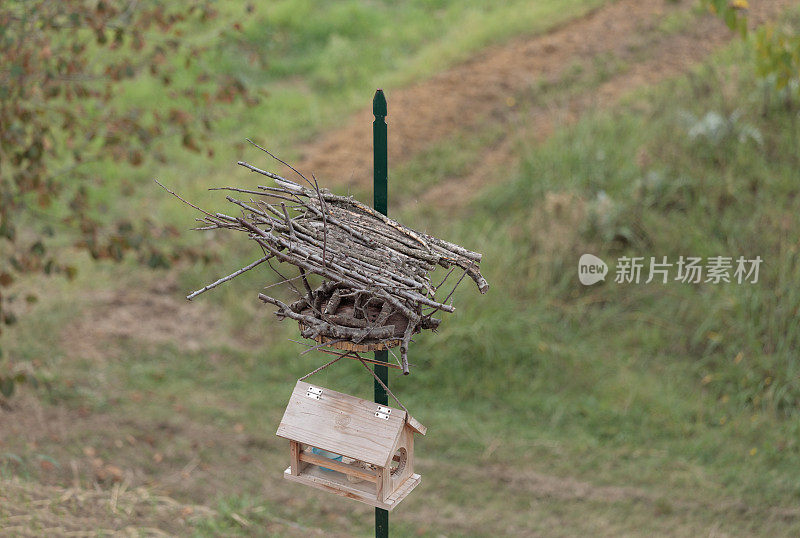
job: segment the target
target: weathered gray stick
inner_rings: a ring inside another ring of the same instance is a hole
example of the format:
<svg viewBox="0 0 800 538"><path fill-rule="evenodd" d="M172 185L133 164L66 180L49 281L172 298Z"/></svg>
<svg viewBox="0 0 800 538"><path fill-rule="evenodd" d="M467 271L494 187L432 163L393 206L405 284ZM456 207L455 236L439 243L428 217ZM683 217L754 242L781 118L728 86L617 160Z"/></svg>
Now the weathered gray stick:
<svg viewBox="0 0 800 538"><path fill-rule="evenodd" d="M187 296L187 300L191 300L195 297L209 290L214 288L223 283L230 280L270 259L273 255L268 255L238 270L233 273L214 282L200 289L195 291Z"/></svg>

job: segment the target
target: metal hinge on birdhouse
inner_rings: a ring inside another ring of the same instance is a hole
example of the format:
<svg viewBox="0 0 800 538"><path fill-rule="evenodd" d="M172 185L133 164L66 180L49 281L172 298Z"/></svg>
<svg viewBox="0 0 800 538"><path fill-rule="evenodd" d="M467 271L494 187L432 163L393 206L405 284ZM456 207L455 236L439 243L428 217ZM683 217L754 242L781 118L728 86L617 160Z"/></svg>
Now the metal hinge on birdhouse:
<svg viewBox="0 0 800 538"><path fill-rule="evenodd" d="M379 405L377 411L375 412L375 416L382 419L387 420L389 419L389 415L391 414L391 408L386 407L382 406Z"/></svg>
<svg viewBox="0 0 800 538"><path fill-rule="evenodd" d="M321 398L322 394L322 389L315 387L309 385L307 389L306 396L313 399L318 400Z"/></svg>

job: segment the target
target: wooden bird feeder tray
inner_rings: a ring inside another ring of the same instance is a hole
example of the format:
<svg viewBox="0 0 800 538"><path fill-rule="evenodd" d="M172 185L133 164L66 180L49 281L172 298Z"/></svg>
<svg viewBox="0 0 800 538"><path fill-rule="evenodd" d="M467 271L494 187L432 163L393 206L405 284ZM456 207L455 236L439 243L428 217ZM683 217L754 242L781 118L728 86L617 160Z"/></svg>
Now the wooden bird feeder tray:
<svg viewBox="0 0 800 538"><path fill-rule="evenodd" d="M414 473L414 432L425 436L426 428L403 410L389 407L304 382L298 380L276 434L290 441L290 465L284 472L284 478L390 511L419 484L421 476ZM341 456L335 460L313 452L321 451Z"/></svg>

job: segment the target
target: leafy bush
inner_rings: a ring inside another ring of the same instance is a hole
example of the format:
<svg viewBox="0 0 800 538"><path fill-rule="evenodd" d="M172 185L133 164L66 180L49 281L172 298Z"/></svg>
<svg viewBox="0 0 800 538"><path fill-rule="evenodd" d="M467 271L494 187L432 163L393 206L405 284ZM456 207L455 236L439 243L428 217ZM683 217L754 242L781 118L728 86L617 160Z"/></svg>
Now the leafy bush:
<svg viewBox="0 0 800 538"><path fill-rule="evenodd" d="M227 103L239 98L253 104L253 98L241 82L229 76L201 74L196 81L180 73L203 59L207 46L188 38L217 15L210 2L196 1L173 7L169 1L149 0L141 2L10 0L0 4L0 195L0 326L16 322L9 288L21 277L37 274L74 276L77 268L63 261L57 247L73 246L88 251L93 259L121 260L126 251L137 251L142 262L154 268L166 266L170 258L187 252L166 252L158 245L160 236L178 233L154 226L145 215L137 224L119 217L110 218L91 204L91 192L107 178L93 171L92 163L111 162L139 168L152 153L163 161L159 146L168 137L177 138L188 151L201 152L201 144L214 119L207 111L211 103ZM133 79L152 81L161 90L162 98L139 103L121 98ZM23 374L5 371L0 378L0 392L9 397L15 383L26 378Z"/></svg>
<svg viewBox="0 0 800 538"><path fill-rule="evenodd" d="M790 27L777 27L772 24L766 24L756 30L750 42L756 58L756 71L761 77L774 83L776 90L782 90L788 87L792 98L800 98L800 35ZM723 19L729 28L736 31L745 39L749 37L747 10L749 6L747 0L703 0L705 4L711 12L716 14Z"/></svg>

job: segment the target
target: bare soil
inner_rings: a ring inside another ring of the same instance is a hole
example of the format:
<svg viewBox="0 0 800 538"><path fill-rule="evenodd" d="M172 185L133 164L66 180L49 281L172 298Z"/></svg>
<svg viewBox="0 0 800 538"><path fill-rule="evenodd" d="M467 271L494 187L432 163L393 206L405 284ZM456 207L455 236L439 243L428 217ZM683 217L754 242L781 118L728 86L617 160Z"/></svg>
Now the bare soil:
<svg viewBox="0 0 800 538"><path fill-rule="evenodd" d="M80 316L67 326L61 336L64 350L72 356L95 360L101 360L115 356L121 345L133 341L140 345L151 345L177 342L188 351L196 351L207 345L212 338L217 341L225 336L215 329L215 314L201 302L190 303L183 298L184 294L172 277L168 277L143 288L118 288L110 290L95 290L83 295L85 301Z"/></svg>

